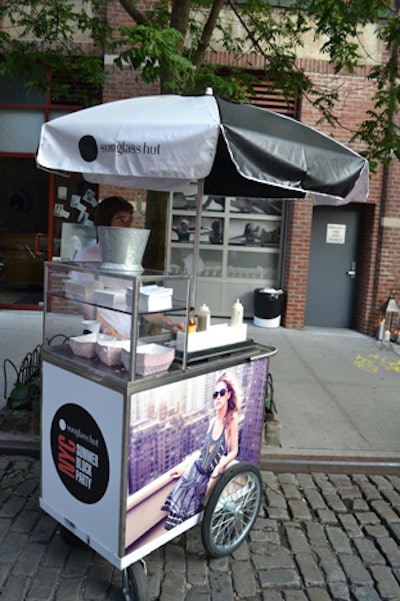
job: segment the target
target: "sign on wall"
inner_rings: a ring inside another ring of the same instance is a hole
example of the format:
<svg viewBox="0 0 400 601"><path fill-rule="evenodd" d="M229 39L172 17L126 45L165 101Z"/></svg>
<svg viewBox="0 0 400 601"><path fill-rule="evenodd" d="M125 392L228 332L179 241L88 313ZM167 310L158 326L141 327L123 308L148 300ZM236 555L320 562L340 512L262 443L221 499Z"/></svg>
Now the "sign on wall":
<svg viewBox="0 0 400 601"><path fill-rule="evenodd" d="M345 244L346 230L346 224L327 224L326 229L326 244Z"/></svg>

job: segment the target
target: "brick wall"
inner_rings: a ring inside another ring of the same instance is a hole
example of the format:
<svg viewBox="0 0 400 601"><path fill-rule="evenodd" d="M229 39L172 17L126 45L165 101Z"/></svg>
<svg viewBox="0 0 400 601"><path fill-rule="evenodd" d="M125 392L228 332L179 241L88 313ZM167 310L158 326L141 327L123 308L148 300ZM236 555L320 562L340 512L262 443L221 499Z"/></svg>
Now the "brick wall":
<svg viewBox="0 0 400 601"><path fill-rule="evenodd" d="M378 307L387 300L390 293L394 293L397 302L400 307L400 196L398 183L400 176L400 163L396 160L392 160L389 165L387 176L387 189L386 194L382 201L382 213L380 221L381 246L380 255L379 277L377 293L377 303Z"/></svg>
<svg viewBox="0 0 400 601"><path fill-rule="evenodd" d="M356 327L360 331L374 336L379 319L379 308L387 298L391 290L397 291L397 298L400 298L400 205L396 185L400 172L400 165L398 161L392 160L387 178L381 167L376 173L371 174L369 199L365 207L361 236L361 264L357 266L358 282L358 294L356 314ZM372 106L371 98L374 88L366 78L366 72L362 69L349 76L335 76L331 68L323 61L304 61L315 84L328 89L340 89L340 99L335 112L341 124L335 128L322 124L316 125L319 116L306 97L302 100L301 121L331 136L347 145L357 127ZM308 276L305 272L308 258L307 254L311 235L312 213L305 208L301 211L296 206L301 203L297 202L295 207L290 207L289 214L284 284L288 293L288 299L284 326L292 328L303 328ZM364 148L360 145L351 144L352 149L360 152ZM387 180L387 196L381 203L385 188L382 183Z"/></svg>
<svg viewBox="0 0 400 601"><path fill-rule="evenodd" d="M288 328L302 328L304 324L304 317L305 313L308 273L308 268L311 234L312 216L313 206L310 199L301 200L288 201L287 226L286 251L284 269L283 288L287 294L286 309L283 321L283 325Z"/></svg>

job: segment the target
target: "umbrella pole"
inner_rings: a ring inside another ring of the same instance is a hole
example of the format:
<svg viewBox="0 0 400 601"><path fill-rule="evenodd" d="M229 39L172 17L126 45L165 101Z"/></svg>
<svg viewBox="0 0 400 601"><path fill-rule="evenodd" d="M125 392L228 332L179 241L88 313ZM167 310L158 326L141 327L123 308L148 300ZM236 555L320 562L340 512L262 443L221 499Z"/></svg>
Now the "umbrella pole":
<svg viewBox="0 0 400 601"><path fill-rule="evenodd" d="M202 221L202 209L204 190L204 179L198 180L196 211L196 216L194 236L192 268L192 278L190 290L190 307L196 307L196 292L198 272L199 247L200 243L200 237Z"/></svg>

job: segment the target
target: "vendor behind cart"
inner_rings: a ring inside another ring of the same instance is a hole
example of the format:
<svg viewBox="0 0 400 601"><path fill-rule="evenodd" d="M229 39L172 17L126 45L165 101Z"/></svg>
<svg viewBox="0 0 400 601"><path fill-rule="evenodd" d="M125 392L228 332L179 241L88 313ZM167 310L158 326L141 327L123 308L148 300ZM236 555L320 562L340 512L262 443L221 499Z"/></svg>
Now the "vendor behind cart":
<svg viewBox="0 0 400 601"><path fill-rule="evenodd" d="M111 196L102 200L97 206L94 212L93 220L96 227L103 226L120 227L129 228L133 226L133 220L134 216L133 207L128 201L121 196ZM101 331L108 333L116 334L122 338L129 338L130 334L130 319L126 315L118 314L109 310L105 310L97 313L96 318L100 321L101 327ZM73 259L78 262L102 262L100 245L98 239L96 243L92 243L87 247L78 251ZM151 315L147 315L146 320L163 328L173 331L184 331L184 323L177 323L160 313ZM71 275L75 280L82 276L77 272Z"/></svg>

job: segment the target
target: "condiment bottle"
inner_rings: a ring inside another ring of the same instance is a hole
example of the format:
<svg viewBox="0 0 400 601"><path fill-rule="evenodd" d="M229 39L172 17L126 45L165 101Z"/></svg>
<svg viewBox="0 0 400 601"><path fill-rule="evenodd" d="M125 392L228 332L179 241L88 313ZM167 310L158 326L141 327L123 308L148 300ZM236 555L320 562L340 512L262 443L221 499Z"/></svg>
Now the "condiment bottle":
<svg viewBox="0 0 400 601"><path fill-rule="evenodd" d="M196 321L194 315L194 307L191 307L189 312L188 331L189 334L195 332L196 330Z"/></svg>
<svg viewBox="0 0 400 601"><path fill-rule="evenodd" d="M240 302L238 298L236 300L232 307L230 323L231 326L234 326L242 324L243 320L243 306Z"/></svg>
<svg viewBox="0 0 400 601"><path fill-rule="evenodd" d="M211 316L209 307L205 304L202 304L199 309L198 316L198 324L197 331L204 331L208 329L210 325L210 322Z"/></svg>

